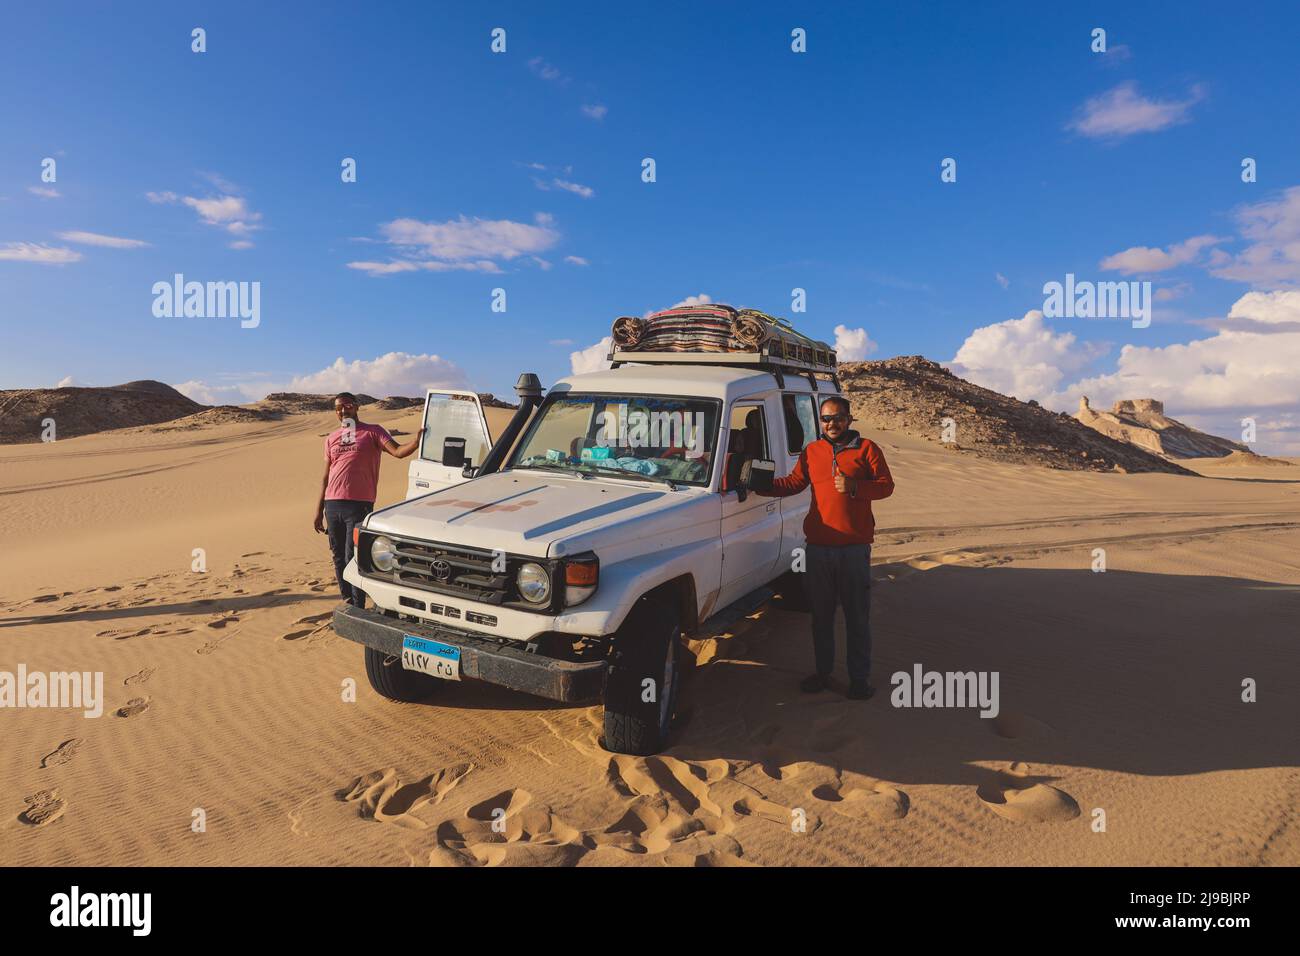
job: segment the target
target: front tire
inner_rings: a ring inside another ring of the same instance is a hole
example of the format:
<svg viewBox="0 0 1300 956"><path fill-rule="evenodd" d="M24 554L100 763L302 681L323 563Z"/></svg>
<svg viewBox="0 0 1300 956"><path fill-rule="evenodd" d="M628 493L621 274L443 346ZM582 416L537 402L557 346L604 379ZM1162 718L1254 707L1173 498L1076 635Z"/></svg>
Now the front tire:
<svg viewBox="0 0 1300 956"><path fill-rule="evenodd" d="M603 745L608 751L641 756L655 754L663 749L673 725L679 693L684 652L679 614L675 606L664 600L642 598L614 638L604 694Z"/></svg>
<svg viewBox="0 0 1300 956"><path fill-rule="evenodd" d="M367 645L365 649L365 668L370 685L379 694L391 700L410 703L426 699L436 690L437 679L428 675L407 670L402 667L400 657L392 657Z"/></svg>

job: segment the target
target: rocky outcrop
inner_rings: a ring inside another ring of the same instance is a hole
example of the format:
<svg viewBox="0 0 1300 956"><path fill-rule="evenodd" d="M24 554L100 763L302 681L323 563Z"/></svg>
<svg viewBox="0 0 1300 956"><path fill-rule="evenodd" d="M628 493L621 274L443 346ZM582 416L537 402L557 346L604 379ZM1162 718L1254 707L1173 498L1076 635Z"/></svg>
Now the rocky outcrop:
<svg viewBox="0 0 1300 956"><path fill-rule="evenodd" d="M1172 459L1214 457L1223 457L1236 452L1252 454L1245 445L1205 433L1165 415L1163 403L1154 399L1131 399L1115 402L1110 412L1098 411L1091 407L1085 395L1080 402L1075 418L1085 425L1116 440L1126 442L1157 455Z"/></svg>

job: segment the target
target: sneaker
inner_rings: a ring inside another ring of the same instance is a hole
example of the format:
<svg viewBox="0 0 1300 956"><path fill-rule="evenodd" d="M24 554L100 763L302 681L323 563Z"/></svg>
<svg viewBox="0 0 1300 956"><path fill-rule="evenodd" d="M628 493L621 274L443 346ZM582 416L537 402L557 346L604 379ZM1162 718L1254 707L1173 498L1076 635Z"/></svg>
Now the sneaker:
<svg viewBox="0 0 1300 956"><path fill-rule="evenodd" d="M813 674L803 680L800 686L803 693L815 693L823 690L827 688L829 684L828 678L820 674Z"/></svg>
<svg viewBox="0 0 1300 956"><path fill-rule="evenodd" d="M847 695L848 699L859 700L868 700L875 694L875 688L869 684L866 680L856 680L851 682Z"/></svg>

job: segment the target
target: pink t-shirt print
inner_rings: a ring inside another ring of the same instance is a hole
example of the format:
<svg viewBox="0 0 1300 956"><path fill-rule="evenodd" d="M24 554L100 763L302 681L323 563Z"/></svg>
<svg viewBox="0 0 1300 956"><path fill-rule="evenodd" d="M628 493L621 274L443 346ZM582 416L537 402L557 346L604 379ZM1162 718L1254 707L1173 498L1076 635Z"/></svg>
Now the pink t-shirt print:
<svg viewBox="0 0 1300 956"><path fill-rule="evenodd" d="M325 438L325 453L329 468L329 476L325 496L325 500L348 500L374 503L376 499L378 477L383 443L393 439L383 427L362 423L355 426L354 440L348 441L354 435L350 429L341 426Z"/></svg>

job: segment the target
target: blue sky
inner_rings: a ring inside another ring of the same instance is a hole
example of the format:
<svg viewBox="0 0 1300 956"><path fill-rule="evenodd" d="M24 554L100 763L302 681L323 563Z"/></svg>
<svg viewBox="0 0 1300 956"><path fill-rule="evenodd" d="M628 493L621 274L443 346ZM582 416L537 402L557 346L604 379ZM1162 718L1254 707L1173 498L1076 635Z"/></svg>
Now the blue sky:
<svg viewBox="0 0 1300 956"><path fill-rule="evenodd" d="M1105 402L1139 388L1165 398L1171 414L1216 425L1256 414L1275 448L1300 448L1300 399L1283 366L1300 355L1300 189L1296 55L1300 15L1292 4L1095 5L1084 13L1028 4L832 5L653 3L613 11L609 4L181 3L10 5L0 41L0 310L7 346L0 354L0 386L22 387L164 379L208 400L245 401L274 386L404 391L445 380L506 394L520 369L536 370L547 383L571 370L570 353L599 341L616 315L667 307L696 294L791 316L807 333L833 342L837 326L865 332L873 358L922 352L987 385L1068 408L1082 383ZM1120 320L1024 318L1043 306L1042 284L1072 274L1094 280L1148 280L1165 293L1147 330ZM155 318L151 287L180 271L188 280L261 282L261 325L250 330L229 319ZM807 314L790 315L791 289L807 290ZM342 158L357 159L357 183L340 181ZM1257 182L1241 182L1242 157L1258 161ZM957 159L957 182L940 182L940 162ZM1106 29L1108 53L1091 52L1093 28ZM207 52L191 52L192 28L206 29ZM490 311L492 289L506 289L507 312ZM641 182L642 158L655 158L657 182ZM494 27L506 29L506 53L489 50ZM807 30L807 53L791 51L793 28ZM57 181L41 182L43 158L56 159Z"/></svg>

